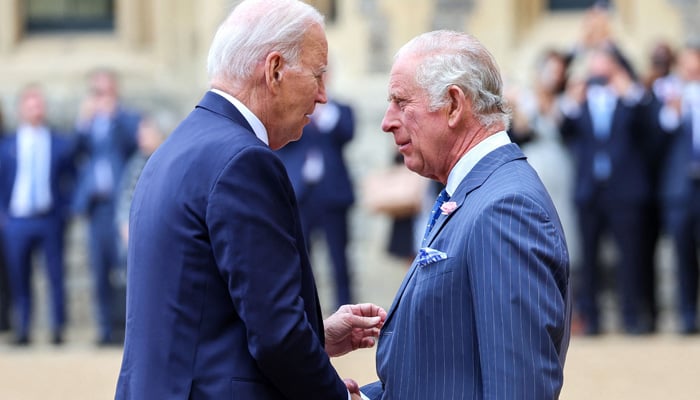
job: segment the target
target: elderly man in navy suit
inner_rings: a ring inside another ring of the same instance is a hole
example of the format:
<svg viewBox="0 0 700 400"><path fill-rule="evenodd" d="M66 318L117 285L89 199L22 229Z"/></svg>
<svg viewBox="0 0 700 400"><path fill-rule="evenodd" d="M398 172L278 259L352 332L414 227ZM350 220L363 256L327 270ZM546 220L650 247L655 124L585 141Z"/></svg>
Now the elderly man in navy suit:
<svg viewBox="0 0 700 400"><path fill-rule="evenodd" d="M407 167L418 174L440 181L447 187L438 197L420 249L393 302L380 335L376 361L379 381L363 387L362 391L373 399L556 399L562 387L564 363L570 335L569 261L566 243L557 213L545 188L517 145L511 143L506 133L510 116L502 96L502 79L493 58L475 37L458 32L436 31L418 36L399 50L392 68L389 85L389 104L381 128L392 134Z"/></svg>
<svg viewBox="0 0 700 400"><path fill-rule="evenodd" d="M50 289L51 341L57 345L62 343L64 326L66 319L64 284L64 234L74 174L74 146L72 141L54 132L46 123L46 102L43 92L38 86L30 85L21 92L19 102L20 122L16 134L0 142L0 223L5 220L4 233L4 245L6 253L14 314L13 326L16 334L16 344L25 345L29 343L32 305L31 281L32 273L32 253L39 249L44 252L47 276Z"/></svg>
<svg viewBox="0 0 700 400"><path fill-rule="evenodd" d="M329 357L373 344L386 313L374 304L345 305L323 322L294 192L283 165L273 151L300 137L316 104L327 102L323 78L327 62L327 46L322 17L313 7L296 0L244 0L235 8L216 33L209 52L208 66L211 88L197 106L150 158L137 184L130 214L127 284L127 323L124 355L116 392L116 399L215 399L234 398L264 400L301 399L347 399L360 397L356 382L343 383L332 366Z"/></svg>

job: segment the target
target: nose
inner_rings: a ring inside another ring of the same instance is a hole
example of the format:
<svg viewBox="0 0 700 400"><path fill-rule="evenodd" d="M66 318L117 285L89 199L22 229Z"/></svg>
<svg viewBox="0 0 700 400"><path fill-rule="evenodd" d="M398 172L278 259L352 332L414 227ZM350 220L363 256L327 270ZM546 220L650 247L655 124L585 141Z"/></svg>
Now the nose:
<svg viewBox="0 0 700 400"><path fill-rule="evenodd" d="M321 80L318 89L316 99L315 98L316 103L320 103L323 104L327 103L327 97L325 85L324 80Z"/></svg>
<svg viewBox="0 0 700 400"><path fill-rule="evenodd" d="M381 124L381 129L385 132L391 132L398 127L398 120L395 115L397 106L392 101L389 105L386 111Z"/></svg>

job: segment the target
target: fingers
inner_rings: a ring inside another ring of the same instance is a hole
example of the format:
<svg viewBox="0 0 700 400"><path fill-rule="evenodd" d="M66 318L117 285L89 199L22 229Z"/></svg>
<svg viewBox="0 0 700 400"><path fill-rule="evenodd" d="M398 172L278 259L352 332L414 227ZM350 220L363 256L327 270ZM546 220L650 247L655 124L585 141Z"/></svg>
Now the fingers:
<svg viewBox="0 0 700 400"><path fill-rule="evenodd" d="M376 341L375 337L365 337L360 341L359 348L371 348L375 345Z"/></svg>
<svg viewBox="0 0 700 400"><path fill-rule="evenodd" d="M350 393L354 393L359 394L360 389L358 384L355 380L348 378L343 379L343 380L346 386L346 387Z"/></svg>
<svg viewBox="0 0 700 400"><path fill-rule="evenodd" d="M357 315L361 315L366 317L370 317L379 316L382 320L386 319L387 312L383 308L371 303L362 303L348 306L352 311L353 314Z"/></svg>
<svg viewBox="0 0 700 400"><path fill-rule="evenodd" d="M354 315L348 317L349 322L353 328L358 328L367 329L376 328L380 327L383 321L379 316L370 317Z"/></svg>

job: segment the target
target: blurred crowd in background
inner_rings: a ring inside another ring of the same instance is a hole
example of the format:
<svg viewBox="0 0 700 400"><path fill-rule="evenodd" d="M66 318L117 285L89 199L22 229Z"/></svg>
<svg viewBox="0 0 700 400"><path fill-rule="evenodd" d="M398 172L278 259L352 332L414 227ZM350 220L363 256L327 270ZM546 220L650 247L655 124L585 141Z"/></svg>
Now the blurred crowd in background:
<svg viewBox="0 0 700 400"><path fill-rule="evenodd" d="M16 101L17 126L7 132L0 143L0 224L3 240L0 274L0 330L13 330L12 343L21 346L30 344L33 304L33 266L40 261L40 271L46 274L48 285L50 341L56 345L63 344L67 318L65 274L66 228L72 217L83 216L88 222L88 231L85 236L94 295L94 312L98 335L95 343L100 346L117 345L123 341L124 315L124 283L125 251L128 235L128 210L134 185L145 162L176 122L166 110L148 115L128 108L120 102L118 75L113 71L102 68L91 73L88 80L88 95L80 105L73 132L58 132L47 119L47 100L43 89L38 84L29 84L22 89Z"/></svg>
<svg viewBox="0 0 700 400"><path fill-rule="evenodd" d="M580 40L567 48L543 49L534 80L526 85L507 85L507 95L513 114L509 135L522 148L552 196L566 232L574 274L572 278L577 334L598 335L608 331L601 317L601 293L610 289L615 295L622 334L634 335L658 332L658 249L661 238L669 240L673 255L675 332L686 335L697 334L698 272L697 252L700 230L700 42L675 46L661 41L653 49L644 65L633 65L611 33L608 10L595 6L586 14ZM75 124L70 132L57 132L48 118L45 89L32 83L23 88L15 102L16 126L0 125L0 233L0 331L12 330L11 343L22 347L32 343L33 270L47 276L50 341L57 346L63 344L67 320L65 273L66 228L72 218L84 217L88 224L85 237L92 287L97 346L119 345L123 342L126 257L130 195L148 158L182 117L165 109L147 114L122 103L117 72L107 69L93 71L87 79L88 96L76 108ZM417 251L416 232L422 233L426 214L441 186L414 175L406 175L399 153L395 156L396 174L374 174L353 180L342 152L355 133L355 118L352 106L330 97L329 104L318 106L301 139L278 152L294 185L306 235L323 232L332 266L335 300L338 305L362 300L354 297L352 257L347 255L351 239L348 216L354 205L393 219L385 251L409 264ZM392 181L403 191L389 193ZM606 243L614 248L613 257L608 257Z"/></svg>

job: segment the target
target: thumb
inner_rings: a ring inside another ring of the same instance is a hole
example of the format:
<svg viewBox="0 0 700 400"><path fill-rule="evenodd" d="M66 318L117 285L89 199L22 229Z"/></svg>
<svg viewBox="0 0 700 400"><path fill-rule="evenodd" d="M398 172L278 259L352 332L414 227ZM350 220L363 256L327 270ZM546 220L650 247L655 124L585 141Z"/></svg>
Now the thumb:
<svg viewBox="0 0 700 400"><path fill-rule="evenodd" d="M382 318L378 316L370 317L365 317L356 315L352 315L350 322L353 328L361 328L366 329L378 326Z"/></svg>

